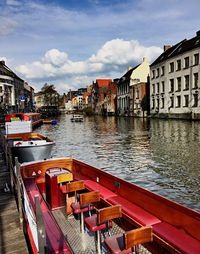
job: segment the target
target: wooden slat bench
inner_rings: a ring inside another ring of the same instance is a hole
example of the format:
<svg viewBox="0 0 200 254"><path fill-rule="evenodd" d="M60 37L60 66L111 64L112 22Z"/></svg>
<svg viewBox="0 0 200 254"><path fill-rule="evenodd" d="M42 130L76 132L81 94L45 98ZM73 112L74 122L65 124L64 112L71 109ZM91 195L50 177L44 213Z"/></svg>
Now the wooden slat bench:
<svg viewBox="0 0 200 254"><path fill-rule="evenodd" d="M164 241L171 246L172 249L176 250L181 253L190 254L199 254L200 252L200 242L182 230L177 228L174 226L160 220L160 219L136 205L119 196L114 196L116 197L111 197L107 199L108 202L113 205L120 204L122 207L122 212L127 216L128 216L135 221L135 222L144 226L150 225L154 228L153 229L154 236L158 236L164 243Z"/></svg>

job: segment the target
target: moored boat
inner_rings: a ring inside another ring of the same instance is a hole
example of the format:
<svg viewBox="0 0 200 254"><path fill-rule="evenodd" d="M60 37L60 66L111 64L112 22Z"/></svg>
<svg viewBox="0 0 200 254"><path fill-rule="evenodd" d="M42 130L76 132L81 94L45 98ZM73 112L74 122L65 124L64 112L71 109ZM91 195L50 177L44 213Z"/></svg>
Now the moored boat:
<svg viewBox="0 0 200 254"><path fill-rule="evenodd" d="M196 254L200 253L200 213L191 209L185 207L161 196L142 188L96 168L74 159L70 158L61 158L20 164L20 170L23 183L23 194L26 203L30 204L31 210L34 214L31 218L35 217L37 201L36 196L39 200L44 225L44 229L46 237L45 245L50 253L79 253L95 253L94 244L88 243L87 233L83 235L76 227L76 222L71 216L71 212L75 213L79 209L83 216L83 209L87 212L91 206L85 207L81 207L81 203L85 194L96 192L100 194L99 202L95 206L98 211L95 218L95 213L81 220L81 226L84 223L88 231L95 230L94 225L101 234L104 223L96 225L94 221L99 220L99 215L108 208L121 209L120 219L114 220L112 226L113 233L118 233L126 235L130 230L136 233L135 229L142 230L151 229L153 233L153 239L148 237L149 241L145 245L146 250L152 253L179 253ZM106 237L102 244L102 252L108 253L108 249L111 253L131 253L129 252L111 252L112 248L118 248L113 234L112 238ZM33 252L37 253L39 240L33 233L38 230L29 227L29 235ZM80 200L75 202L77 189L73 189L76 182L81 186L79 194ZM26 226L30 225L30 220L28 223L28 209L25 209ZM93 225L90 229L90 222L93 217L96 219L92 221ZM112 227L108 222L105 227ZM71 193L70 186L73 186ZM101 237L97 238L98 243ZM109 218L113 218L109 213Z"/></svg>
<svg viewBox="0 0 200 254"><path fill-rule="evenodd" d="M71 117L71 121L74 122L83 122L83 117L84 116L75 114Z"/></svg>
<svg viewBox="0 0 200 254"><path fill-rule="evenodd" d="M55 144L55 142L44 136L38 133L30 132L32 133L19 133L9 134L5 135L5 140L9 148L11 149L12 157L18 157L19 163L31 161L47 159L51 157L51 153L52 149Z"/></svg>
<svg viewBox="0 0 200 254"><path fill-rule="evenodd" d="M42 120L43 124L48 124L57 125L58 124L58 120L52 120L44 119Z"/></svg>
<svg viewBox="0 0 200 254"><path fill-rule="evenodd" d="M33 128L34 128L39 125L42 124L41 114L39 113L34 113L30 112L32 113L14 113L10 114L5 117L5 122L20 121L30 121Z"/></svg>

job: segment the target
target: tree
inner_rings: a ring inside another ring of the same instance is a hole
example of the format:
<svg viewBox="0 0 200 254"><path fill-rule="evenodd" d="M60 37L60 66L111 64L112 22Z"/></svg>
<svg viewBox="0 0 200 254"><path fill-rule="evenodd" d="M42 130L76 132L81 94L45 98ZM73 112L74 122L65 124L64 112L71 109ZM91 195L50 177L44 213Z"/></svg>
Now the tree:
<svg viewBox="0 0 200 254"><path fill-rule="evenodd" d="M45 83L43 87L41 89L42 93L43 91L44 97L44 105L47 106L58 106L59 104L59 94L56 90L55 86L52 83L51 85L46 83Z"/></svg>

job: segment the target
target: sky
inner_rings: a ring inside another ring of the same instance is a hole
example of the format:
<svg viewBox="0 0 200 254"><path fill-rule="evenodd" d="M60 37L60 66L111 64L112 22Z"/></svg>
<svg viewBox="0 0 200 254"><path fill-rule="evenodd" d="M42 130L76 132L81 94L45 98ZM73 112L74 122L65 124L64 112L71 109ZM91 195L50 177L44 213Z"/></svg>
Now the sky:
<svg viewBox="0 0 200 254"><path fill-rule="evenodd" d="M5 60L7 66L13 70L18 76L26 81L38 92L45 83L53 84L59 93L67 93L69 89L73 90L90 85L97 79L112 79L119 78L125 74L129 66L133 67L142 62L143 57L147 57L151 64L163 51L163 45L168 44L172 45L186 38L192 38L200 28L200 17L199 13L200 5L199 0L87 0L0 0L0 60Z"/></svg>

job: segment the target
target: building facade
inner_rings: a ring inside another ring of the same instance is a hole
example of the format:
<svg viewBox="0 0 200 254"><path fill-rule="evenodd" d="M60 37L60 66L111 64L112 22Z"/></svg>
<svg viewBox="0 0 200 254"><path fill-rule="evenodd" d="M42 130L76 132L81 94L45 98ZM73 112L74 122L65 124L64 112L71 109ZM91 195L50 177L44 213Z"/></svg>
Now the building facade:
<svg viewBox="0 0 200 254"><path fill-rule="evenodd" d="M128 115L133 116L142 117L147 115L147 111L146 109L144 113L144 109L142 106L142 102L148 94L147 91L147 85L148 77L150 72L149 63L146 57L144 57L142 63L138 65L133 68L129 68L127 72L117 81L117 110L119 115Z"/></svg>
<svg viewBox="0 0 200 254"><path fill-rule="evenodd" d="M24 80L23 80L16 75L10 68L6 66L5 61L0 61L0 108L6 112L15 111L15 112L23 110L23 104L21 99L24 94Z"/></svg>
<svg viewBox="0 0 200 254"><path fill-rule="evenodd" d="M113 83L111 79L97 79L96 82L93 82L92 89L92 99L91 97L92 105L92 109L94 113L104 115L106 114L106 109L105 100L107 93L109 84Z"/></svg>
<svg viewBox="0 0 200 254"><path fill-rule="evenodd" d="M200 86L199 82L200 72L200 63L199 59L200 51L200 32L199 30L194 38L188 40L186 39L173 46L164 46L164 52L151 64L150 69L151 74L150 79L150 93L151 115L153 117L173 118L192 119L200 119Z"/></svg>

